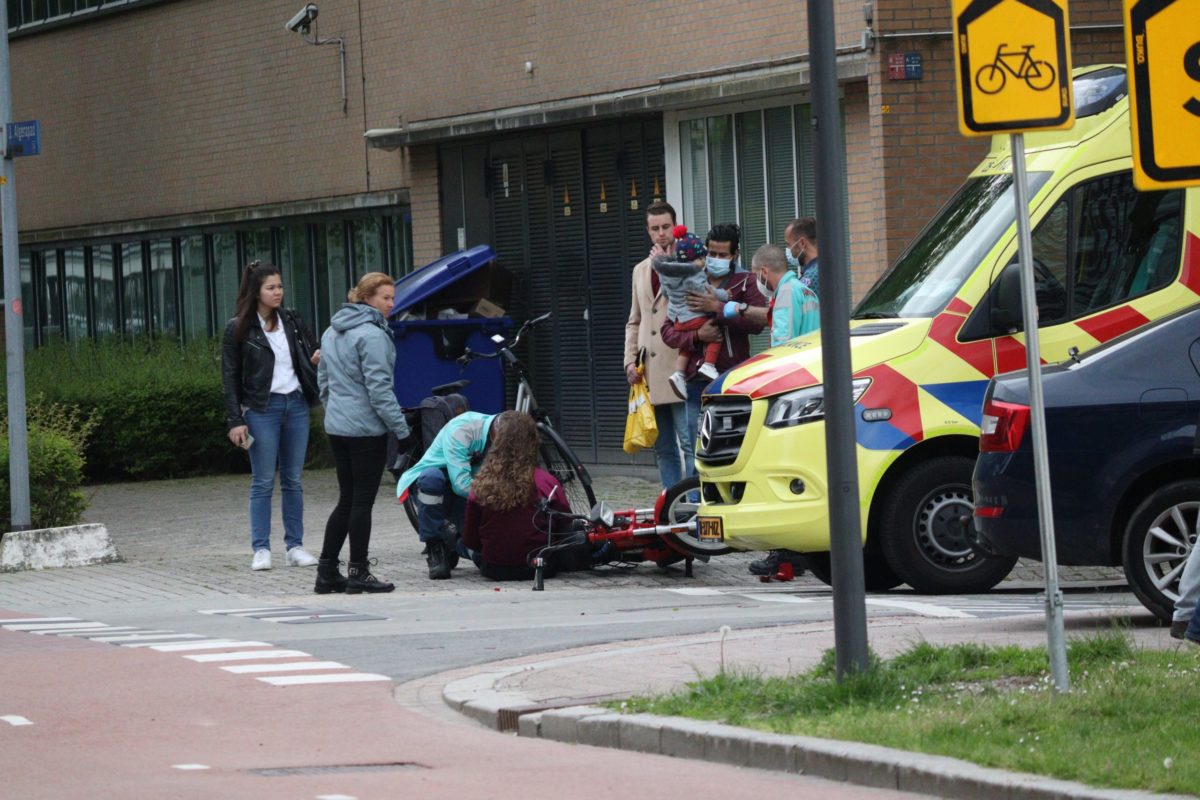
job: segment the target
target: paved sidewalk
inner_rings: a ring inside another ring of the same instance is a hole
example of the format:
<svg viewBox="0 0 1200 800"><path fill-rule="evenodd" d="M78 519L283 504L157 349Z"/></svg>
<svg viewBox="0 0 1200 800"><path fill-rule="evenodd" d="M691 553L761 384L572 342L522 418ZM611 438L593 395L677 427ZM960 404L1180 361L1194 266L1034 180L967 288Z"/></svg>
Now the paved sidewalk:
<svg viewBox="0 0 1200 800"><path fill-rule="evenodd" d="M438 677L446 704L492 728L518 731L521 735L815 775L870 786L973 800L998 797L1008 800L1095 799L1168 797L1144 792L1101 790L1074 783L978 767L967 762L848 742L766 734L719 724L644 715L622 715L588 704L632 696L667 692L724 667L741 671L775 675L796 674L818 663L823 652L834 646L832 622L643 640L547 654L464 670ZM880 617L869 620L870 647L885 658L916 642L1045 645L1044 617L1037 615L996 620ZM1067 613L1067 636L1080 636L1118 624L1127 629L1139 647L1177 649L1190 656L1194 648L1175 641L1142 608L1133 606L1121 611Z"/></svg>
<svg viewBox="0 0 1200 800"><path fill-rule="evenodd" d="M248 528L248 475L89 486L89 505L84 521L105 523L126 563L88 568L86 578L75 569L8 574L0 584L0 603L32 610L66 600L83 604L143 599L201 596L232 596L277 599L311 594L314 569L284 568L278 492L275 499L272 540L275 570L251 573ZM451 581L429 581L417 538L402 509L395 501L392 483L384 481L375 507L371 550L378 576L395 583L399 593L440 593L464 591L494 586L468 566L456 570ZM591 572L563 574L554 580L559 586L590 589L681 586L741 586L756 582L745 569L756 553L734 553L696 564L694 580L685 578L681 567L663 570L650 563L600 568ZM305 546L314 554L320 551L325 521L337 498L336 480L332 469L305 472ZM621 507L651 507L657 497L658 485L635 476L601 475L595 478L596 495ZM1063 568L1060 575L1064 584L1124 583L1119 569ZM1041 586L1041 564L1021 562L1008 579L1007 586ZM792 585L821 585L809 575Z"/></svg>

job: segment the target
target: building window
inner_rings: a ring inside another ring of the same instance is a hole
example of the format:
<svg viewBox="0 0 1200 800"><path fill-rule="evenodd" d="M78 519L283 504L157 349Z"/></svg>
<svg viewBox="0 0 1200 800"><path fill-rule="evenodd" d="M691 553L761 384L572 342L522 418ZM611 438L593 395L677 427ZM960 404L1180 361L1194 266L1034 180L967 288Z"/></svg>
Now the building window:
<svg viewBox="0 0 1200 800"><path fill-rule="evenodd" d="M80 340L88 337L87 283L84 248L80 246L61 251L61 270L63 282L66 316L66 324L68 339Z"/></svg>
<svg viewBox="0 0 1200 800"><path fill-rule="evenodd" d="M204 338L210 335L209 320L208 291L205 274L205 243L203 235L183 236L179 241L179 250L180 260L178 273L181 282L182 310L183 321L182 328L185 340L190 340Z"/></svg>
<svg viewBox="0 0 1200 800"><path fill-rule="evenodd" d="M56 251L42 251L39 258L42 288L40 294L39 311L39 323L42 331L41 342L49 342L61 339L63 335L62 287L58 261L58 255Z"/></svg>
<svg viewBox="0 0 1200 800"><path fill-rule="evenodd" d="M786 224L798 216L814 212L812 141L809 105L798 104L704 116L679 121L680 160L683 201L681 222L702 238L713 224L738 221L742 228L742 253L744 262L765 242L783 243Z"/></svg>
<svg viewBox="0 0 1200 800"><path fill-rule="evenodd" d="M235 233L216 233L211 236L212 256L212 277L214 289L216 319L217 327L223 331L226 320L233 318L241 271L237 259L237 237Z"/></svg>
<svg viewBox="0 0 1200 800"><path fill-rule="evenodd" d="M388 222L389 239L390 267L392 276L398 278L413 270L412 255L411 215L405 214L386 218Z"/></svg>
<svg viewBox="0 0 1200 800"><path fill-rule="evenodd" d="M383 242L383 218L374 216L350 220L353 264L350 278L355 282L368 272L386 272Z"/></svg>
<svg viewBox="0 0 1200 800"><path fill-rule="evenodd" d="M127 242L120 245L121 267L122 306L124 314L123 329L125 333L135 335L146 332L147 309L142 247L141 242Z"/></svg>
<svg viewBox="0 0 1200 800"><path fill-rule="evenodd" d="M47 23L57 24L86 19L103 10L107 11L124 7L130 8L162 1L160 0L7 0L9 32L14 32L42 26Z"/></svg>
<svg viewBox="0 0 1200 800"><path fill-rule="evenodd" d="M117 306L117 294L112 245L107 244L91 248L92 269L93 317L93 330L98 337L114 334L118 330L119 318Z"/></svg>
<svg viewBox="0 0 1200 800"><path fill-rule="evenodd" d="M152 322L152 330L157 333L174 334L179 333L175 269L172 243L172 239L162 239L149 242L150 268L150 282Z"/></svg>
<svg viewBox="0 0 1200 800"><path fill-rule="evenodd" d="M21 289L23 310L22 316L26 349L30 349L36 344L37 316L37 305L34 294L33 255L29 250L22 250L19 256L19 265L21 277Z"/></svg>
<svg viewBox="0 0 1200 800"><path fill-rule="evenodd" d="M348 289L345 224L341 221L316 226L316 271L318 279L318 326L322 329L328 325L330 315L346 302Z"/></svg>
<svg viewBox="0 0 1200 800"><path fill-rule="evenodd" d="M313 296L313 272L310 261L308 232L309 226L302 224L288 226L280 229L279 244L280 249L279 264L283 275L285 305L298 311L307 324L315 326L317 318L314 313Z"/></svg>

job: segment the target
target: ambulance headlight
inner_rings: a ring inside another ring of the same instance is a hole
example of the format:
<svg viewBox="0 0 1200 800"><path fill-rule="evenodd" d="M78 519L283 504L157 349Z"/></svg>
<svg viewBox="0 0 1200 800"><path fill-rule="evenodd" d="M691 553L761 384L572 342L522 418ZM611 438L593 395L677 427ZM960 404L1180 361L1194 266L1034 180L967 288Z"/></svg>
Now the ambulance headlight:
<svg viewBox="0 0 1200 800"><path fill-rule="evenodd" d="M818 385L776 396L770 400L765 423L768 428L785 428L815 421L823 418L825 414L823 385ZM856 404L871 383L870 378L860 378L853 381L852 402Z"/></svg>

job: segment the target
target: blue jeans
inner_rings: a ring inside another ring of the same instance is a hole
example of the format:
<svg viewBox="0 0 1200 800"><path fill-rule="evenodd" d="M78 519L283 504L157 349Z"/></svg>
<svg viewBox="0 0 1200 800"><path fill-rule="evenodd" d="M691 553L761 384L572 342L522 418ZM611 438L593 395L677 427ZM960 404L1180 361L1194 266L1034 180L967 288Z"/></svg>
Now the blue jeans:
<svg viewBox="0 0 1200 800"><path fill-rule="evenodd" d="M697 421L689 412L690 404L682 402L654 406L658 435L654 447L660 478L664 488L669 488L679 482L685 474L695 474L694 455L694 446Z"/></svg>
<svg viewBox="0 0 1200 800"><path fill-rule="evenodd" d="M1179 598L1176 602L1173 617L1174 621L1190 620L1194 617L1197 604L1200 599L1200 543L1196 544L1190 553L1179 580Z"/></svg>
<svg viewBox="0 0 1200 800"><path fill-rule="evenodd" d="M449 546L454 546L456 542L448 541L446 526L448 521L460 529L467 501L457 495L450 484L448 475L444 469L437 467L431 467L422 471L410 490L415 493L415 501L418 519L418 534L420 541L425 542L441 539Z"/></svg>
<svg viewBox="0 0 1200 800"><path fill-rule="evenodd" d="M289 549L303 545L303 493L300 478L306 454L310 420L309 408L301 390L287 395L271 394L265 411L247 409L243 415L254 441L249 451L252 473L249 504L252 549L270 549L271 509L275 472L279 472L285 547Z"/></svg>

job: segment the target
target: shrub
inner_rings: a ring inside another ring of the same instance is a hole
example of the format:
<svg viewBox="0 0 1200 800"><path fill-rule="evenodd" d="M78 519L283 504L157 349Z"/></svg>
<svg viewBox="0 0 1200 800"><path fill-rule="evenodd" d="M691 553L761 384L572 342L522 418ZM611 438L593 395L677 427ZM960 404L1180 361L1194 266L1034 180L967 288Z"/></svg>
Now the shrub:
<svg viewBox="0 0 1200 800"><path fill-rule="evenodd" d="M86 507L86 498L81 488L84 464L83 451L95 424L94 419L81 414L78 410L47 402L32 403L27 417L31 522L34 528L59 527L77 523ZM9 443L6 419L0 426L0 515L0 532L11 529L11 506L9 472Z"/></svg>

